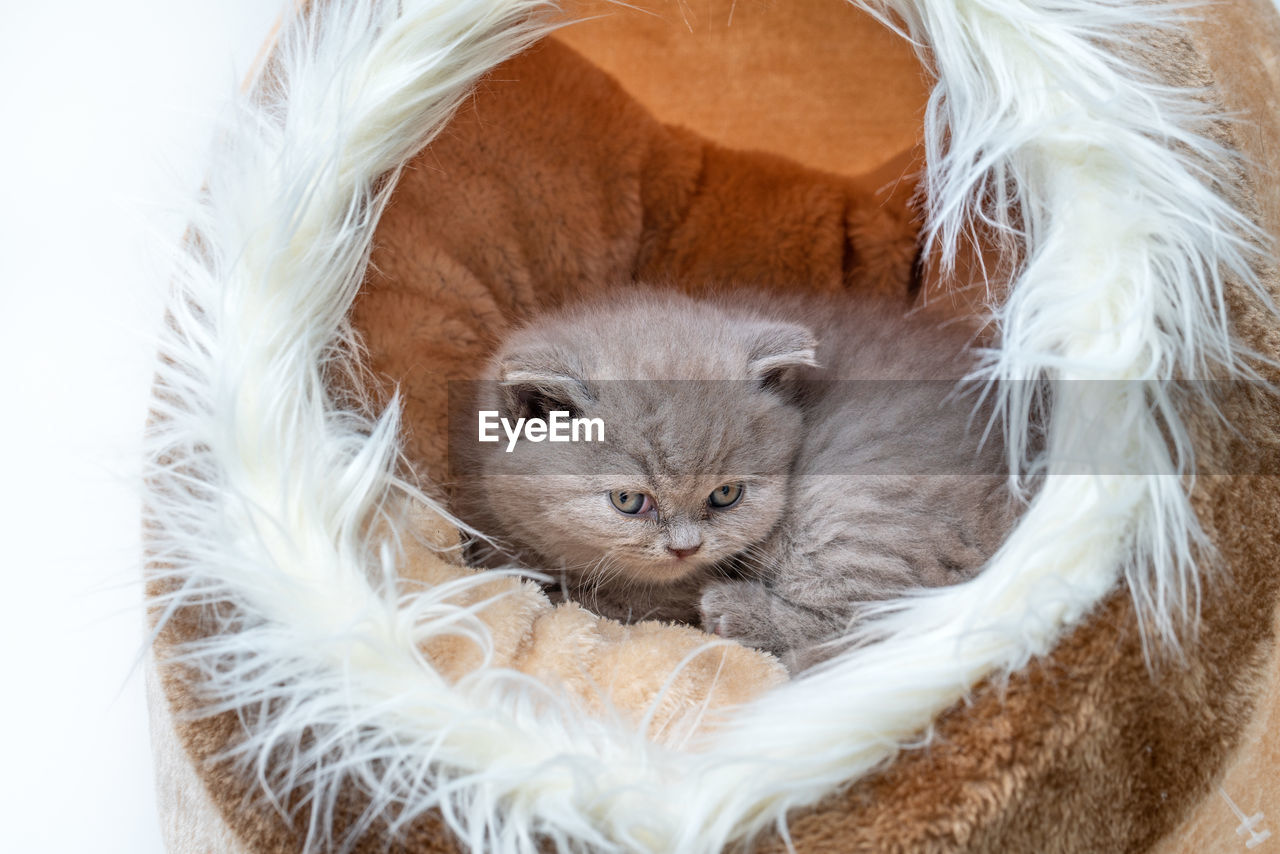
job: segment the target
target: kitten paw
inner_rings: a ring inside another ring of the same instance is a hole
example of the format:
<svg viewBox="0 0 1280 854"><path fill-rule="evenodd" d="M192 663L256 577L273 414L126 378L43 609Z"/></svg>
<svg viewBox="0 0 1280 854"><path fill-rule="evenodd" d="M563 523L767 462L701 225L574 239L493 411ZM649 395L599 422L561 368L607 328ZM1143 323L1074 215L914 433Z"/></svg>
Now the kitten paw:
<svg viewBox="0 0 1280 854"><path fill-rule="evenodd" d="M770 594L764 586L754 582L740 582L726 581L713 583L703 588L700 604L701 624L706 632L772 653L779 639L770 619Z"/></svg>

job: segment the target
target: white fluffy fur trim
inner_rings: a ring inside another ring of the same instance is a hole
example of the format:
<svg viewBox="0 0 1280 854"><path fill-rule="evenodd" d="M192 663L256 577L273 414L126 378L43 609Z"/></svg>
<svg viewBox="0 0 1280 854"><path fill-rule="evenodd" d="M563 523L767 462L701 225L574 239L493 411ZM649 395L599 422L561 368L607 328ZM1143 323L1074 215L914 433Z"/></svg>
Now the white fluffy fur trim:
<svg viewBox="0 0 1280 854"><path fill-rule="evenodd" d="M902 0L873 7L896 12L940 76L928 115L930 233L946 254L973 218L985 216L1019 244L1023 263L1011 297L995 310L1005 341L988 366L1009 416L1015 471L1022 463L1028 378L1148 380L1153 384L1077 383L1055 402L1047 453L1035 465L1053 474L988 570L972 582L884 607L874 629L885 638L760 699L694 753L660 747L612 722L589 719L526 680L489 668L450 686L415 652L426 636L480 625L450 603L447 588L407 595L395 585L395 545L369 539L369 519L392 512L406 490L391 474L398 444L395 406L374 422L340 405L328 380L353 368L344 318L360 281L371 237L396 169L441 127L477 77L531 40L533 0L324 0L283 32L273 87L234 116L192 225L193 249L182 264L160 367L150 486L152 544L180 588L165 604L232 601L221 631L181 653L206 676L208 711L237 710L249 733L236 752L277 796L303 785L311 791L310 849L341 847L328 833L329 810L342 786L359 785L374 795L368 818L404 822L434 808L475 851L534 851L539 833L561 846L654 851L718 851L726 842L782 822L789 808L811 803L893 755L976 682L1043 653L1127 573L1130 588L1155 629L1165 637L1194 605L1196 525L1180 478L1190 451L1165 383L1179 370L1193 376L1232 369L1234 353L1222 304L1223 274L1249 281L1244 222L1215 184L1224 155L1203 137L1204 108L1185 92L1168 90L1118 59L1114 44L1167 21L1167 8L1118 0ZM1067 474L1085 413L1105 413L1116 428L1101 446L1114 468L1095 476ZM1176 440L1172 455L1161 438L1153 404Z"/></svg>

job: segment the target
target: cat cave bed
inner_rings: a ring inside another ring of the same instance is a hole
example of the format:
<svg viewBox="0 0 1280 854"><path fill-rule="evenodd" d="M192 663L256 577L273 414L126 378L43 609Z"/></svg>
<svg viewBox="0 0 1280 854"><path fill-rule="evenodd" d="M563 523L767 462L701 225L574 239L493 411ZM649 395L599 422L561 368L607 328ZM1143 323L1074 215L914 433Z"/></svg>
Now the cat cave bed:
<svg viewBox="0 0 1280 854"><path fill-rule="evenodd" d="M1116 2L725 2L545 7L527 0L327 0L284 22L260 74L225 128L179 264L158 366L148 476L149 601L155 622L152 712L166 838L171 851L718 851L750 841L760 850L1202 850L1245 843L1230 804L1252 813L1280 802L1267 768L1275 762L1276 599L1280 582L1280 409L1258 379L1275 381L1280 342L1271 236L1280 230L1277 17L1270 4L1238 0L1196 10ZM445 438L449 380L471 378L504 329L530 311L642 281L694 291L732 286L883 294L990 317L994 343L984 373L1004 412L1018 470L1047 475L1004 547L974 581L911 598L875 618L875 640L792 680L769 657L680 626L611 624L570 603L553 606L526 580L468 569L446 506L468 484L450 478ZM1025 441L1033 410L1043 414L1044 441Z"/></svg>

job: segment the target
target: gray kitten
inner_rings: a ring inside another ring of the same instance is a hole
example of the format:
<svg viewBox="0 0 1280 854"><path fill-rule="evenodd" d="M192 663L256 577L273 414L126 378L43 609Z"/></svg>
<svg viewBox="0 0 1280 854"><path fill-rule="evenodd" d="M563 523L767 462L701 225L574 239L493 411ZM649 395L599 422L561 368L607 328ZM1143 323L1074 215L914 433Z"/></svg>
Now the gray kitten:
<svg viewBox="0 0 1280 854"><path fill-rule="evenodd" d="M778 655L793 670L830 654L821 644L842 634L856 616L858 604L915 588L950 584L973 576L1000 543L1016 515L1000 471L1002 447L978 441L985 419L973 417L973 402L956 398L954 383L970 370L969 333L874 301L755 295L710 300L644 290L541 315L510 335L493 360L476 404L508 418L545 418L553 410L602 421L605 442L470 445L476 477L460 497L458 512L499 547L482 558L491 565L516 564L557 574L563 591L598 613L629 621L652 618L690 622Z"/></svg>

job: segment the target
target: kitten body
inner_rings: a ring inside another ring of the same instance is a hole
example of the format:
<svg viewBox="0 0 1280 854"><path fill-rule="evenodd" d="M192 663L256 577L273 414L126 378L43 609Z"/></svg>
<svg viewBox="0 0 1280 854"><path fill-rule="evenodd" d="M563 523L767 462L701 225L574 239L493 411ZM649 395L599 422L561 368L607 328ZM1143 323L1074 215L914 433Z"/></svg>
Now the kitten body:
<svg viewBox="0 0 1280 854"><path fill-rule="evenodd" d="M699 300L672 292L640 291L539 316L510 335L492 362L478 404L513 416L536 415L556 406L605 423L605 443L526 446L476 457L477 475L460 505L463 517L501 545L486 558L492 566L511 562L556 574L564 591L599 613L626 620L652 618L700 622L709 630L774 653L797 670L830 653L820 644L845 632L860 603L971 578L999 545L1016 515L1001 470L1003 448L998 441L980 442L986 419L955 387L972 367L971 330L870 299L749 294ZM612 503L620 493L633 504L643 495L646 513L631 516Z"/></svg>
<svg viewBox="0 0 1280 854"><path fill-rule="evenodd" d="M894 597L916 588L950 585L972 578L1001 544L1016 518L1018 506L1009 492L1000 430L987 432L991 411L957 385L976 367L972 328L878 301L836 301L784 298L778 309L816 332L818 366L797 371L805 416L804 437L795 459L787 510L769 538L740 557L740 578L710 582L699 597L704 628L778 655L791 671L803 670L840 650L830 642L846 633L856 619L860 603Z"/></svg>

